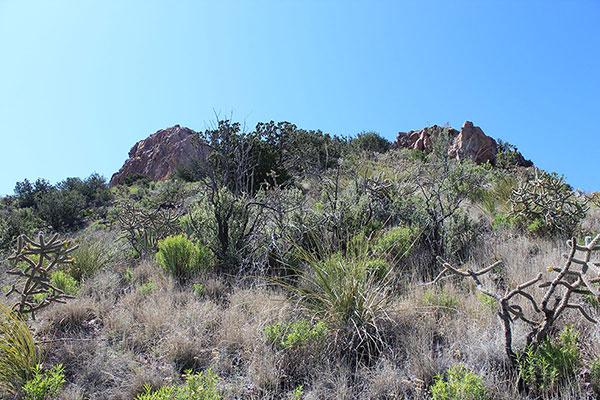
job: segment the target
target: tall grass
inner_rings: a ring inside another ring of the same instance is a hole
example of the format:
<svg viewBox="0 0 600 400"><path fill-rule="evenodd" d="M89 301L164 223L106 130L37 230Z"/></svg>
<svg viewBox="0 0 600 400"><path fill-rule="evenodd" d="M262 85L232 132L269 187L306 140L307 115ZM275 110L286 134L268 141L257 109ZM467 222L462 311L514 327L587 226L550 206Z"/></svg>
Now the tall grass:
<svg viewBox="0 0 600 400"><path fill-rule="evenodd" d="M34 377L38 366L41 361L41 356L35 344L30 331L26 324L19 316L8 309L0 305L0 393L4 392L9 393L16 393L26 381Z"/></svg>
<svg viewBox="0 0 600 400"><path fill-rule="evenodd" d="M381 332L382 324L391 319L389 314L394 299L390 292L390 270L383 276L375 270L369 252L369 242L366 238L364 242L350 241L344 254L337 253L321 258L315 253L308 252L302 249L298 249L305 264L305 269L299 272L299 285L283 284L295 294L298 304L302 306L308 314L325 323L334 336L332 343L347 354L352 354L362 361L369 361L380 351L384 343Z"/></svg>

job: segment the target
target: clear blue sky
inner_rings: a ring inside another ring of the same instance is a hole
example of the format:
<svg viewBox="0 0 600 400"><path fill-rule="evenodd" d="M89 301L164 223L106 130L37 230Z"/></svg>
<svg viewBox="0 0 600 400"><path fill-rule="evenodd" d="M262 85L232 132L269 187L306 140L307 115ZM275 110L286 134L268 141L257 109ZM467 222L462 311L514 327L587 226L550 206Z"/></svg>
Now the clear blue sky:
<svg viewBox="0 0 600 400"><path fill-rule="evenodd" d="M108 178L122 166L132 145L157 130L178 124L202 131L214 118L213 110L245 122L250 129L259 121L287 120L303 128L345 135L373 129L391 140L400 132L448 122L455 127L470 119L490 136L511 142L540 167L566 175L569 183L586 190L600 190L599 158L600 142L600 0L556 1L326 1L118 1L34 1L0 0L0 194L12 194L15 181L43 177L54 183L70 176L88 177L94 170Z"/></svg>

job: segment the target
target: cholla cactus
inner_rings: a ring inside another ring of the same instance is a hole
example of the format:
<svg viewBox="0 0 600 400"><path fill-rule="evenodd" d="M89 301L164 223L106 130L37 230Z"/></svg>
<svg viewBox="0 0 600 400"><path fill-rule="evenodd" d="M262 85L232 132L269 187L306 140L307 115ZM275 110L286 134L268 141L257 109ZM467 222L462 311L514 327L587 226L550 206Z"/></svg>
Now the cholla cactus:
<svg viewBox="0 0 600 400"><path fill-rule="evenodd" d="M162 205L158 206L151 210L145 210L130 202L123 203L119 213L119 220L123 236L127 239L138 255L157 251L158 241L177 231L177 224L179 216L178 207L173 205L166 207Z"/></svg>
<svg viewBox="0 0 600 400"><path fill-rule="evenodd" d="M577 199L568 184L564 182L562 177L536 169L534 178L527 181L514 190L510 198L511 206L510 216L517 218L522 217L529 223L541 220L550 233L558 233L566 235L573 234L577 225L587 211L586 201L581 201Z"/></svg>
<svg viewBox="0 0 600 400"><path fill-rule="evenodd" d="M591 294L600 299L600 291L595 284L600 282L600 260L597 256L600 252L600 234L594 238L586 237L584 245L579 245L574 238L567 241L570 250L568 254L564 254L566 261L562 268L548 267L550 273L555 274L553 279L543 279L543 274L539 273L536 277L503 294L496 293L493 289L486 287L481 281L481 277L502 263L499 261L478 271L458 269L440 259L445 267L432 283L438 282L442 277L448 273L463 277L468 277L474 280L479 291L495 299L500 304L498 314L503 323L505 338L505 349L507 354L512 361L516 359L512 347L512 322L520 320L532 327L527 337L527 344L535 346L543 341L548 335L553 325L565 310L572 309L578 311L584 318L593 323L597 322L577 300L577 296L587 295ZM541 288L546 288L546 292L540 300L526 290L537 284ZM524 311L522 305L516 300L520 298L531 306L533 313Z"/></svg>
<svg viewBox="0 0 600 400"><path fill-rule="evenodd" d="M45 240L41 232L37 242L24 235L18 236L16 252L8 260L13 262L13 268L6 273L26 278L22 288L17 288L14 284L6 296L16 292L20 297L20 301L14 305L13 309L23 315L31 313L32 318L35 318L35 312L44 307L54 302L64 303L66 298L73 298L50 283L50 273L55 267L74 263L73 258L68 255L77 248L68 241L60 240L57 233L49 240ZM35 295L45 295L40 302L35 300Z"/></svg>

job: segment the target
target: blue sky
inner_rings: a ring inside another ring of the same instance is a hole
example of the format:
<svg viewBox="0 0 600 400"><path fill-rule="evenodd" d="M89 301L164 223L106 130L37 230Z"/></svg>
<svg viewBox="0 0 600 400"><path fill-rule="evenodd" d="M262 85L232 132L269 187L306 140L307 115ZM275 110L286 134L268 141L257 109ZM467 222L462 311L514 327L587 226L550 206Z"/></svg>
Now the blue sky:
<svg viewBox="0 0 600 400"><path fill-rule="evenodd" d="M122 166L132 145L157 130L178 124L202 131L215 119L215 111L253 127L258 121L287 120L303 128L344 135L374 130L391 140L400 132L448 122L456 128L469 119L491 136L511 142L540 167L566 175L568 183L586 190L600 190L598 121L600 109L600 1L497 1L493 0L453 1L152 1L32 1L0 0L0 194L12 194L15 181L43 177L54 183L70 176L86 177L95 171L108 178Z"/></svg>

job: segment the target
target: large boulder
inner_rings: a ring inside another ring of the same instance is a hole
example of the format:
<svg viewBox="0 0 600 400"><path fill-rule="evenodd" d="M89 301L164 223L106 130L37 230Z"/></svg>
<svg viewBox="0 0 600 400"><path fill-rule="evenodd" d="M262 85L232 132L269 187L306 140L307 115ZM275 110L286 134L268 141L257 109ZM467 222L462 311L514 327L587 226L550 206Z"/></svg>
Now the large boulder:
<svg viewBox="0 0 600 400"><path fill-rule="evenodd" d="M463 125L459 134L455 139L449 150L449 154L455 156L458 161L470 160L478 164L484 164L488 162L493 165L495 165L497 151L497 144L494 139L484 134L481 128L474 126L472 122L466 121Z"/></svg>
<svg viewBox="0 0 600 400"><path fill-rule="evenodd" d="M192 143L192 137L197 133L192 130L175 124L173 127L158 131L147 138L136 143L129 152L129 157L119 171L113 175L110 181L111 186L121 184L126 176L134 174L143 174L154 180L163 180L169 177L179 165L184 164L194 159L204 159L208 154L208 149L203 145Z"/></svg>

